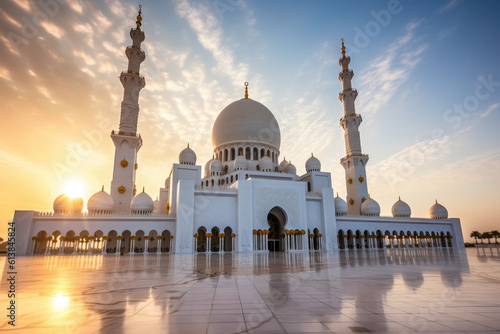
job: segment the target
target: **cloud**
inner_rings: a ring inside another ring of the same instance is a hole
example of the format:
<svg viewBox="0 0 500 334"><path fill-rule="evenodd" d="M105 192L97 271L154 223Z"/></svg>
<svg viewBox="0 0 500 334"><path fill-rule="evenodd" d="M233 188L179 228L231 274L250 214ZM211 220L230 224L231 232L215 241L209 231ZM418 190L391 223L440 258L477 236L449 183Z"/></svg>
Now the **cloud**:
<svg viewBox="0 0 500 334"><path fill-rule="evenodd" d="M489 116L490 115L492 111L496 110L500 105L500 103L496 103L491 105L484 111L484 112L480 114L481 119L482 118L485 118Z"/></svg>
<svg viewBox="0 0 500 334"><path fill-rule="evenodd" d="M223 32L216 15L215 15L210 7L201 3L192 4L186 0L177 0L176 11L180 17L186 19L191 28L194 30L200 43L205 49L209 51L217 62L217 69L231 78L234 84L240 84L248 79L249 73L249 66L243 62L236 65L234 60L233 51L223 43Z"/></svg>
<svg viewBox="0 0 500 334"><path fill-rule="evenodd" d="M457 30L458 26L455 26L441 31L438 35L438 40L441 40L449 36L450 36Z"/></svg>
<svg viewBox="0 0 500 334"><path fill-rule="evenodd" d="M420 43L418 38L415 37L415 31L422 22L412 21L406 27L406 33L389 45L386 52L374 60L372 64L366 69L361 70L361 76L359 80L359 88L363 96L359 99L358 108L363 111L363 115L374 114L392 98L402 84L408 80L410 74L421 60L428 45Z"/></svg>
<svg viewBox="0 0 500 334"><path fill-rule="evenodd" d="M444 13L442 12L447 12L453 9L454 8L459 4L460 0L450 0L447 4L442 7L441 7L437 10L439 14Z"/></svg>

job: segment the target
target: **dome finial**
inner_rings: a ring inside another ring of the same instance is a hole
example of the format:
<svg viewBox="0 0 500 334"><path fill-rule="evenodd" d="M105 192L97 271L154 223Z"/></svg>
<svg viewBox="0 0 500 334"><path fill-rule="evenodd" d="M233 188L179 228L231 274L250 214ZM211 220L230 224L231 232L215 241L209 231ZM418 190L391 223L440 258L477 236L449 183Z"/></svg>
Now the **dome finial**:
<svg viewBox="0 0 500 334"><path fill-rule="evenodd" d="M102 185L102 187L101 191L104 191L104 185Z"/></svg>
<svg viewBox="0 0 500 334"><path fill-rule="evenodd" d="M143 194L145 191L145 187L143 185L143 192L142 190Z"/></svg>
<svg viewBox="0 0 500 334"><path fill-rule="evenodd" d="M244 83L245 87L245 99L248 99L248 87L249 83L247 82Z"/></svg>
<svg viewBox="0 0 500 334"><path fill-rule="evenodd" d="M338 192L337 191L337 196L335 197L339 198Z"/></svg>
<svg viewBox="0 0 500 334"><path fill-rule="evenodd" d="M342 54L344 58L346 53L346 49L345 47L343 38L341 39L342 41L342 45L341 50L342 50L341 52Z"/></svg>
<svg viewBox="0 0 500 334"><path fill-rule="evenodd" d="M311 157L314 157L313 152L311 152Z"/></svg>
<svg viewBox="0 0 500 334"><path fill-rule="evenodd" d="M399 195L398 197L399 199L397 200L401 201L401 199Z"/></svg>
<svg viewBox="0 0 500 334"><path fill-rule="evenodd" d="M187 148L189 148L189 142L187 145Z"/></svg>
<svg viewBox="0 0 500 334"><path fill-rule="evenodd" d="M137 29L140 29L142 18L141 13L142 5L139 5L139 9L136 23L137 25Z"/></svg>
<svg viewBox="0 0 500 334"><path fill-rule="evenodd" d="M435 201L435 204L438 204L437 198Z"/></svg>

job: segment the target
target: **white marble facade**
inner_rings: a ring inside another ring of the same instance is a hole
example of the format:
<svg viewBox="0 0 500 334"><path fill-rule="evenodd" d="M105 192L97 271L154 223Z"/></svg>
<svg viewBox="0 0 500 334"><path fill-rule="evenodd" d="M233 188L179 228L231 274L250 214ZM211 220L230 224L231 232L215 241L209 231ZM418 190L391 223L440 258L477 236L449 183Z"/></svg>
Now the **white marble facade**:
<svg viewBox="0 0 500 334"><path fill-rule="evenodd" d="M246 86L245 97L230 104L224 108L215 122L212 135L213 157L203 167L197 163L196 153L188 146L179 153L179 162L174 164L155 202L147 193L136 193L135 178L137 170L138 152L143 143L136 126L139 92L145 82L140 73L140 64L144 59L140 46L145 37L138 20L137 27L131 30L133 45L127 49L131 63L128 71L121 73L125 93L132 84L140 83L134 95L124 94L119 131L111 135L116 148L110 194L102 190L89 199L86 212L82 212L83 201L60 195L54 203L54 212L16 211L14 218L17 230L17 250L19 255L42 254L158 254L162 253L308 251L347 249L463 247L463 238L459 219L448 218L447 210L437 202L430 208L430 218L411 218L411 208L400 199L393 207L393 217L380 217L380 208L377 202L368 196L366 171L367 155L362 154L359 131L361 116L355 113L354 101L358 93L350 86L353 73L348 67L350 60L343 47L339 64L343 67L339 77L344 85L340 97L345 109L341 124L346 132L346 155L341 161L346 170L347 199L335 198L330 173L321 170L321 163L317 157L311 156L306 163L306 174L297 175L297 168L290 162L280 158L281 133L277 120L267 107L250 98Z"/></svg>

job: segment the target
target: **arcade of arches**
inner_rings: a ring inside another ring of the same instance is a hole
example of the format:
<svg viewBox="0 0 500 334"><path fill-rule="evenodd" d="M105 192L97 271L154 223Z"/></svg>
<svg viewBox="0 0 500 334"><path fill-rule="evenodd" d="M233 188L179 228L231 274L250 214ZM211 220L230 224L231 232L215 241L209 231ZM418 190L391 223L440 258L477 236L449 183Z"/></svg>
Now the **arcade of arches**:
<svg viewBox="0 0 500 334"><path fill-rule="evenodd" d="M36 236L32 237L32 254L115 254L128 253L132 254L141 253L145 254L150 253L171 253L174 249L174 237L169 230L163 230L160 235L156 230L152 230L147 234L141 230L137 231L134 235L128 230L123 231L120 235L114 230L110 231L106 236L100 229L91 235L87 230L81 231L78 235L72 230L68 231L63 237L59 231L55 231L48 236L47 232L42 230Z"/></svg>
<svg viewBox="0 0 500 334"><path fill-rule="evenodd" d="M407 233L394 231L391 233L386 230L384 234L379 230L370 233L366 229L363 233L359 230L353 233L350 229L345 234L343 230L339 230L337 237L339 249L364 249L377 248L381 249L386 248L424 248L447 247L452 247L452 236L450 232L426 232L420 231L419 233L407 231Z"/></svg>

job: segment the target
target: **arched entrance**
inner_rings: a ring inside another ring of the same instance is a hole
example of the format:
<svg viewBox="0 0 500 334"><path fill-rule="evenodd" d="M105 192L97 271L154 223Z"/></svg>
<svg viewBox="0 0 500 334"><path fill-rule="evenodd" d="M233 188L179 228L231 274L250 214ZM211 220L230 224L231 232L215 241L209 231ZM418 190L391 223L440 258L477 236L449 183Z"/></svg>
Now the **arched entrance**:
<svg viewBox="0 0 500 334"><path fill-rule="evenodd" d="M277 251L281 251L283 248L281 244L282 240L282 236L284 235L284 228L286 224L286 214L282 209L278 207L274 207L268 214L267 218L269 226L268 244L268 248L270 252Z"/></svg>

